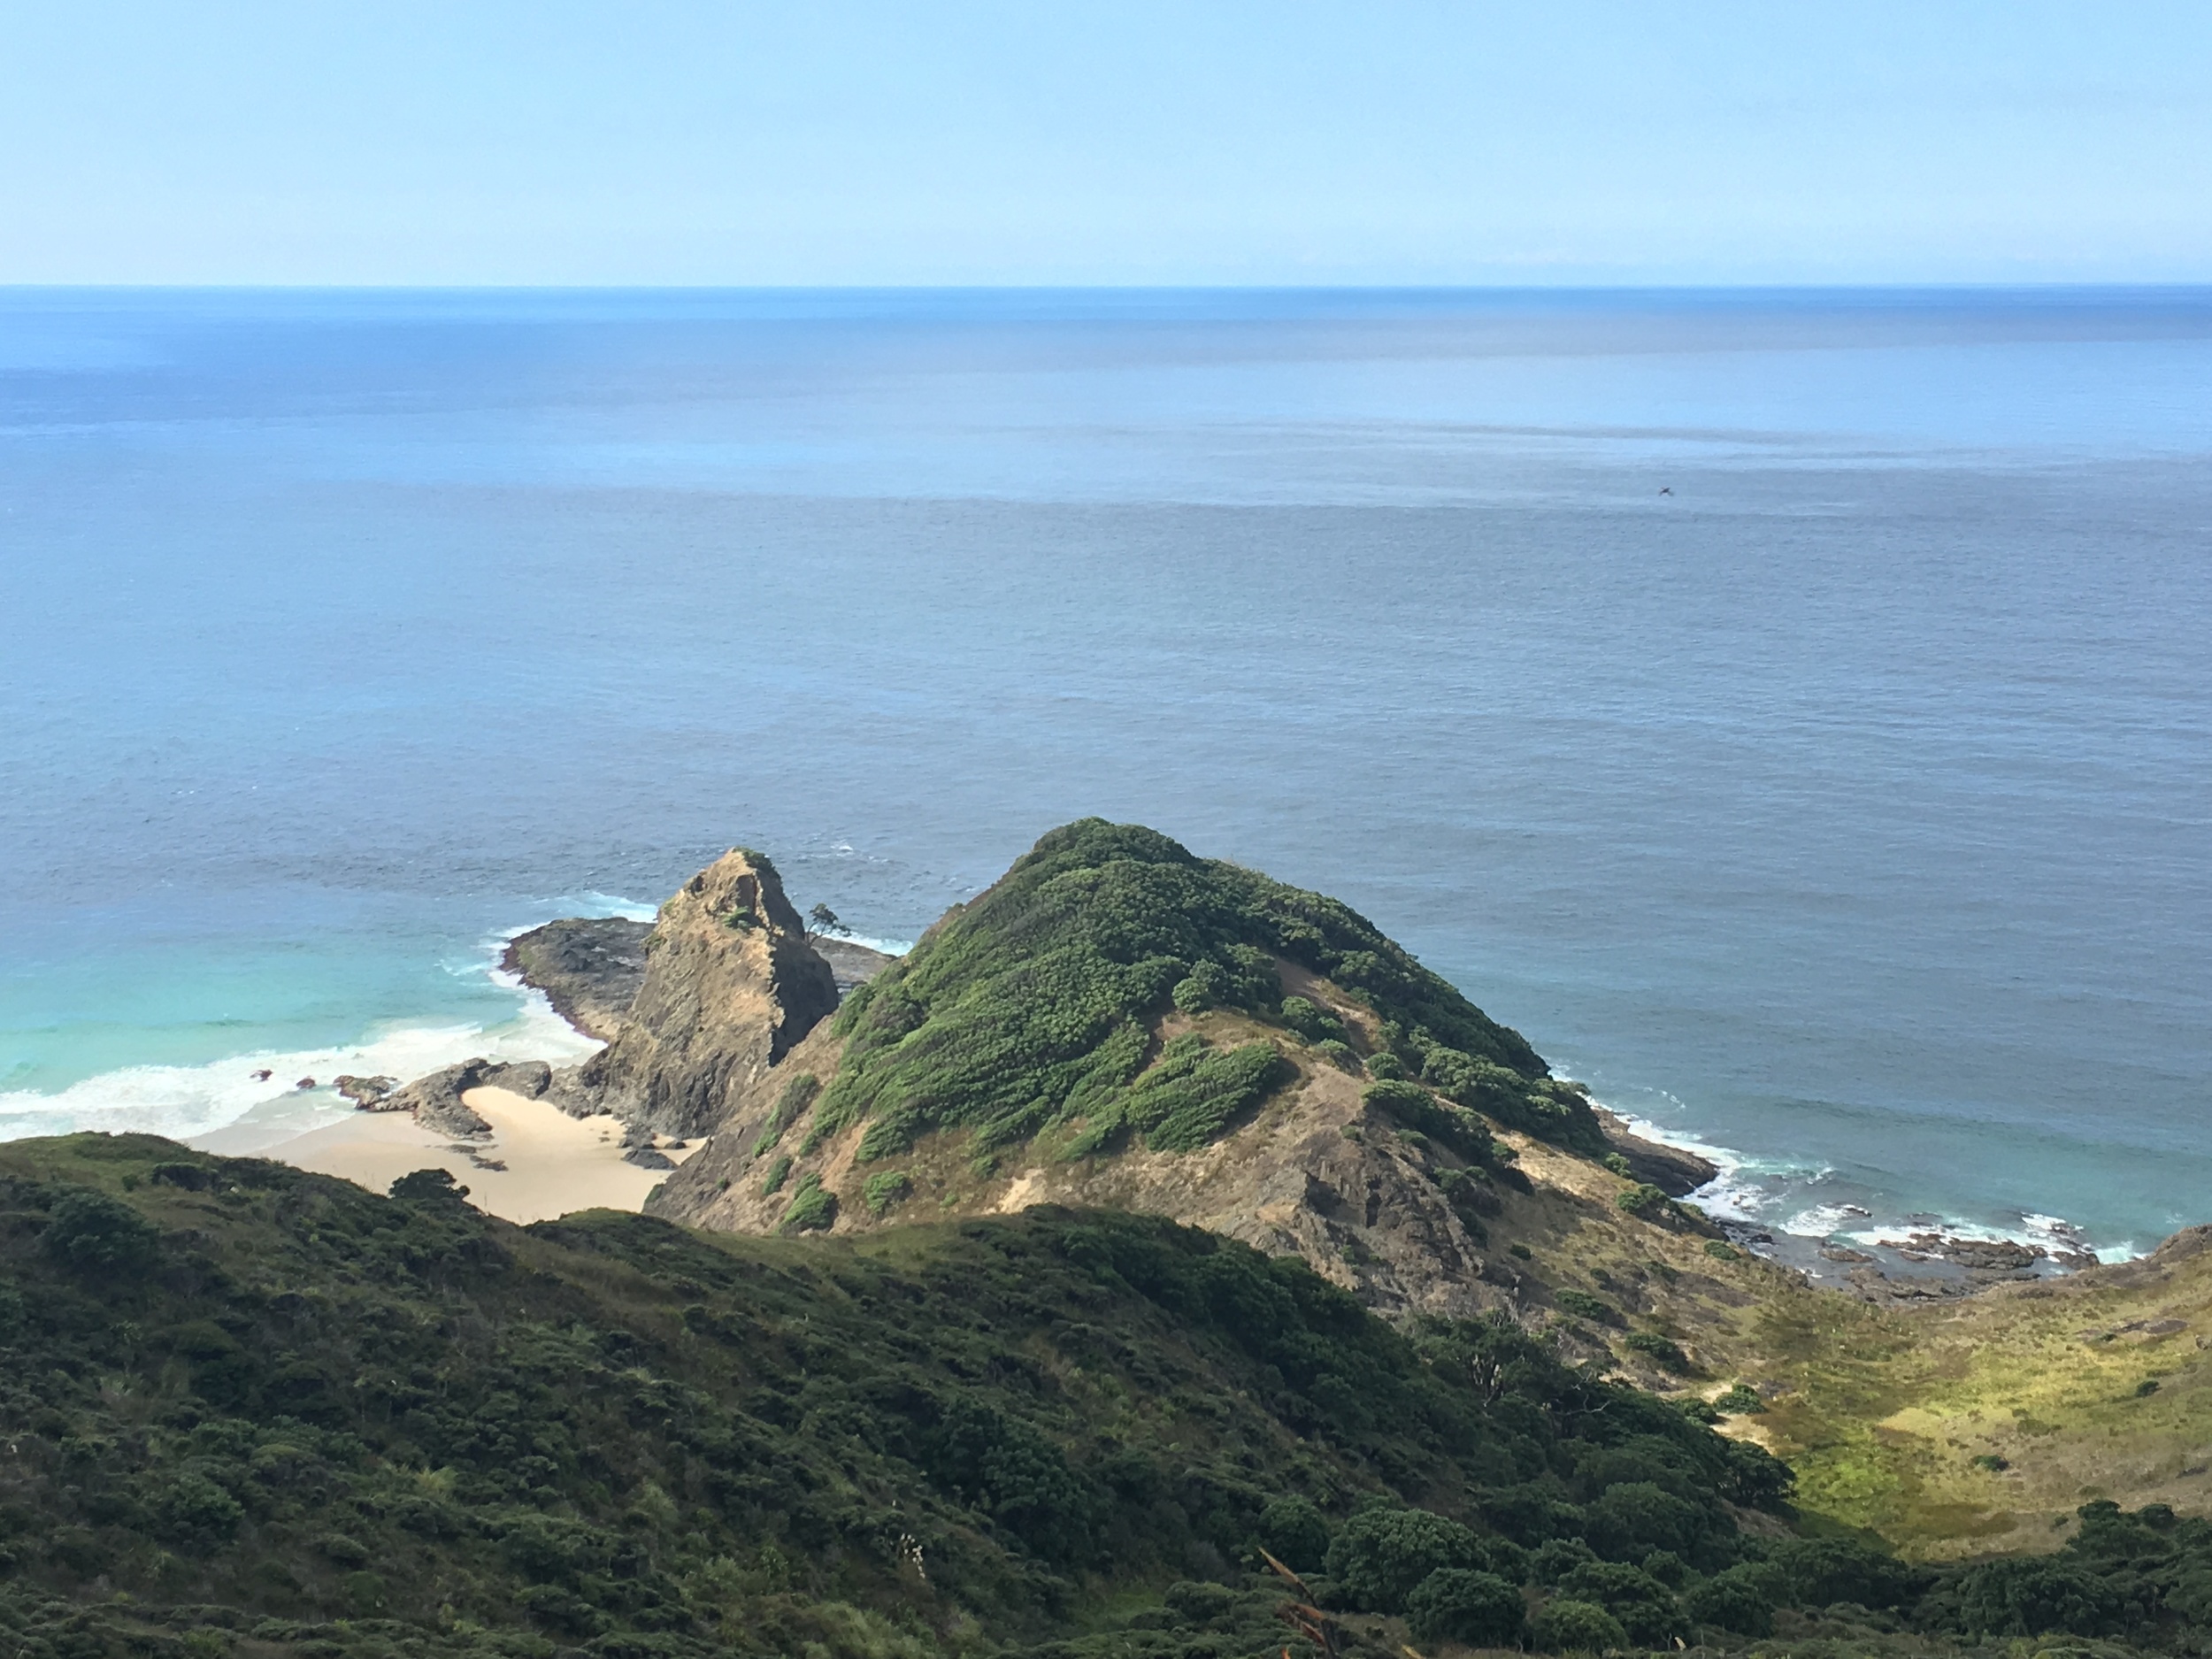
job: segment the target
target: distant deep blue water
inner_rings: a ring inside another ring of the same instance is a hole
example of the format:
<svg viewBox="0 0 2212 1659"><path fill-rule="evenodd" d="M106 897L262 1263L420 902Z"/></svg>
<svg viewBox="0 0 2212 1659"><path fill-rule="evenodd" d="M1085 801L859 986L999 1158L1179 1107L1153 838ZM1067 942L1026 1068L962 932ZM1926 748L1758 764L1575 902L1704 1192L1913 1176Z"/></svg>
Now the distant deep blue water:
<svg viewBox="0 0 2212 1659"><path fill-rule="evenodd" d="M559 1029L487 972L499 935L558 914L651 902L731 842L772 850L801 905L826 900L864 934L908 939L1056 822L1087 812L1133 820L1352 902L1615 1104L1740 1156L1736 1202L1824 1233L1928 1212L2012 1233L2065 1217L2116 1252L2212 1210L2212 292L1640 294L348 294L12 291L0 309L0 1133L142 1125L242 1148L333 1114L328 1097L284 1094L296 1071L419 1068L488 1047L543 1052Z"/></svg>

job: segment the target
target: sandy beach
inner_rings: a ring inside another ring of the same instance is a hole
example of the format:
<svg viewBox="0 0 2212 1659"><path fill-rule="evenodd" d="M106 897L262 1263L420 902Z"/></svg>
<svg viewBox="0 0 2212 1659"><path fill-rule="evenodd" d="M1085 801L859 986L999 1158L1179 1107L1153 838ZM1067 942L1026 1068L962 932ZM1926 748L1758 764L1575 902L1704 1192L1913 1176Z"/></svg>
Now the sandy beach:
<svg viewBox="0 0 2212 1659"><path fill-rule="evenodd" d="M637 1210L667 1171L644 1170L623 1161L620 1123L610 1116L575 1120L551 1105L501 1088L470 1090L464 1099L495 1131L489 1141L473 1145L427 1132L405 1113L367 1113L266 1148L262 1155L300 1168L340 1177L382 1194L400 1176L424 1168L443 1168L470 1189L470 1203L510 1221L526 1224L595 1207ZM665 1154L678 1163L689 1155L687 1148Z"/></svg>

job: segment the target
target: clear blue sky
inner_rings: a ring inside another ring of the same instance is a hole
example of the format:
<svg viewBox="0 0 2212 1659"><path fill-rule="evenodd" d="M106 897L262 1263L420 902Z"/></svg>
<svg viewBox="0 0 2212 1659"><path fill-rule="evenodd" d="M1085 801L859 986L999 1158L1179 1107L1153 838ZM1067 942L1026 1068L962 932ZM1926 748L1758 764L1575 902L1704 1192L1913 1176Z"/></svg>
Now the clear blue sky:
<svg viewBox="0 0 2212 1659"><path fill-rule="evenodd" d="M2212 280L2212 0L1038 0L896 4L838 0L7 0L0 7L0 281L480 283L1452 283Z"/></svg>

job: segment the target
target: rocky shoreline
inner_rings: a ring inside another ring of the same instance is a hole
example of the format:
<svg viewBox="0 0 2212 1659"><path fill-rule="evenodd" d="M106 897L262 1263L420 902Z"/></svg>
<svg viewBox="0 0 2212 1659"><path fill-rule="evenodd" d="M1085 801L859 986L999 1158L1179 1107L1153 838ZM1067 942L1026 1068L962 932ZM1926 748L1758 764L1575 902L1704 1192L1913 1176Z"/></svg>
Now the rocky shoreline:
<svg viewBox="0 0 2212 1659"><path fill-rule="evenodd" d="M808 932L765 858L733 851L687 883L649 922L620 918L560 919L515 936L503 951L500 967L545 995L565 1021L608 1047L574 1067L472 1059L398 1087L391 1078L340 1078L339 1089L365 1112L410 1112L424 1128L464 1140L482 1139L488 1127L463 1096L487 1086L555 1105L575 1119L611 1114L624 1124L625 1159L646 1169L674 1168L666 1153L713 1133L780 1060L847 996L896 958L848 940ZM1732 1221L1713 1229L1738 1247L1863 1302L1898 1305L1969 1296L2000 1285L2067 1273L2097 1263L2086 1250L1975 1239L1931 1226L1896 1244L1859 1248ZM1677 1201L1688 1199L1722 1176L1721 1167L1694 1151L1641 1136L1619 1115L1594 1107L1614 1171Z"/></svg>

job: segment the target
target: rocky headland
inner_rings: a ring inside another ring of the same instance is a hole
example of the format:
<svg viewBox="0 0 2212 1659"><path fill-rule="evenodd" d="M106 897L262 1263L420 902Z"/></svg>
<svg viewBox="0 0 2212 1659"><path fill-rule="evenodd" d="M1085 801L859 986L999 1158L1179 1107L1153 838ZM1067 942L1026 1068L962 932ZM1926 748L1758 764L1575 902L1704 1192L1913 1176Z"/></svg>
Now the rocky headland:
<svg viewBox="0 0 2212 1659"><path fill-rule="evenodd" d="M1939 1447L1913 1425L2008 1400L2045 1402L2050 1376L2108 1371L2139 1348L2198 1340L2204 1263L2186 1249L2163 1270L2100 1269L2078 1252L1962 1238L1936 1231L1866 1252L1711 1223L1692 1200L1719 1171L1696 1154L1641 1137L1353 910L1137 829L1089 821L1053 832L987 892L948 913L901 959L808 934L766 858L733 851L689 881L652 923L561 921L516 939L507 965L608 1047L577 1067L459 1066L361 1101L462 1137L473 1133L465 1094L490 1084L581 1117L612 1114L629 1160L667 1173L644 1201L648 1214L719 1233L864 1237L916 1220L1010 1216L1041 1207L1159 1215L1300 1262L1391 1319L1503 1314L1567 1357L1727 1416L1728 1432L1790 1455L1831 1512L1896 1527L1898 1494L1943 1486L1966 1532L1942 1521L1927 1548L2016 1526L2024 1540L2063 1509L2062 1482L2103 1463L2095 1437L2119 1432L2099 1410L2019 1404L2055 1439L1954 1433ZM1959 1404L1958 1372L1925 1357L1959 1350L1947 1319L1974 1330L1979 1392ZM2052 1320L2106 1333L2054 1362ZM2016 1337L2037 1356L2030 1368L1990 1370L1985 1355ZM2167 1494L2170 1477L2144 1470L2118 1489ZM1995 1471L2018 1493L1969 1498Z"/></svg>

